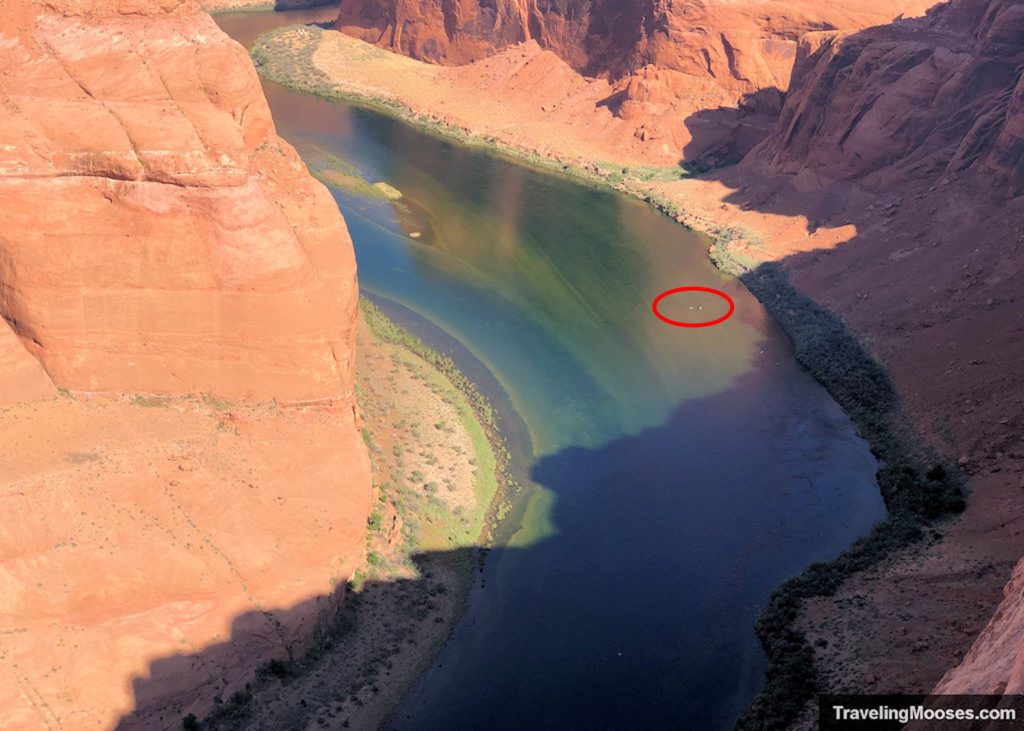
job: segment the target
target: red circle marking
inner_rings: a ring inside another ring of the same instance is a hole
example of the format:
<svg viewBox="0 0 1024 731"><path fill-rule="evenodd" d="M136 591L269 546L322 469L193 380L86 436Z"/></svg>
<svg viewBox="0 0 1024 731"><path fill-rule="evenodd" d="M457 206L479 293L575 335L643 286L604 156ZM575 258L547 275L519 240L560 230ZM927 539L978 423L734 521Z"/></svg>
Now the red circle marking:
<svg viewBox="0 0 1024 731"><path fill-rule="evenodd" d="M652 303L652 309L656 317L666 323L674 326L688 328L699 328L708 327L722 323L732 316L735 310L735 304L731 297L724 292L712 288L696 286L687 286L668 290L657 296ZM729 309L724 315L716 319L705 322L690 323L674 320L665 316L659 312L658 305L661 300L671 295L682 292L702 292L715 295L723 299L728 303Z"/></svg>

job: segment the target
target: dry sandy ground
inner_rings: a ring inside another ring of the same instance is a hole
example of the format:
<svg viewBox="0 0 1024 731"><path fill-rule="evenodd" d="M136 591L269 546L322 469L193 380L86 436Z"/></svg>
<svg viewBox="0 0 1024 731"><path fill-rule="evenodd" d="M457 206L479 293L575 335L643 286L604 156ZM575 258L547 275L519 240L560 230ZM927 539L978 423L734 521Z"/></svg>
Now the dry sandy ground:
<svg viewBox="0 0 1024 731"><path fill-rule="evenodd" d="M0 410L0 511L0 674L11 682L0 683L0 703L6 729L76 729L112 727L124 713L126 727L177 727L183 714L243 686L259 663L297 649L338 600L334 585L343 585L361 560L370 497L350 475L365 470L363 452L346 414L328 407L280 408L272 404L246 405L199 399L117 398L68 395Z"/></svg>
<svg viewBox="0 0 1024 731"><path fill-rule="evenodd" d="M615 90L607 80L584 78L552 52L543 50L533 41L506 50L490 58L462 67L435 66L382 50L341 33L329 32L314 36L323 39L313 57L314 64L342 89L371 97L402 101L414 111L437 117L480 138L495 137L512 146L535 154L569 160L608 161L633 165L655 164L670 165L678 162L680 153L677 143L654 144L655 126L648 117L646 133L639 131L645 123L625 120L613 115L608 105ZM663 110L665 118L679 116L670 107Z"/></svg>
<svg viewBox="0 0 1024 731"><path fill-rule="evenodd" d="M378 726L438 651L460 615L474 564L468 548L478 542L480 527L473 513L484 508L474 484L480 458L456 405L457 395L450 383L429 364L403 347L378 341L361 320L357 339L357 378L361 416L369 438L376 494L367 543L369 561L358 571L336 630L305 660L292 664L284 678L267 677L253 687L251 705L242 721L223 720L224 728L273 729L370 729ZM443 503L444 510L431 510L426 507L431 497Z"/></svg>
<svg viewBox="0 0 1024 731"><path fill-rule="evenodd" d="M1012 363L1024 362L1024 321L1018 298L1024 290L1024 226L1005 226L1017 213L1000 203L969 200L924 184L899 191L841 190L836 202L786 185L787 181L753 178L742 168L696 179L636 182L682 209L679 221L704 232L732 226L745 233L742 254L755 262L784 260L796 286L846 319L893 375L912 429L965 470L971 495L967 512L955 523L938 526L933 538L848 581L837 597L813 602L802 622L816 646L831 687L852 690L928 690L963 656L998 604L1012 565L1024 552L1020 518L1024 513L1024 394ZM402 102L430 122L443 121L481 140L493 139L529 154L539 154L586 168L600 162L632 167L666 162L655 146L631 143L628 125L599 104L608 90L604 82L584 79L532 44L511 48L488 60L457 68L439 68L392 54L340 34L302 29L290 38L293 47L314 44L313 62L335 90Z"/></svg>

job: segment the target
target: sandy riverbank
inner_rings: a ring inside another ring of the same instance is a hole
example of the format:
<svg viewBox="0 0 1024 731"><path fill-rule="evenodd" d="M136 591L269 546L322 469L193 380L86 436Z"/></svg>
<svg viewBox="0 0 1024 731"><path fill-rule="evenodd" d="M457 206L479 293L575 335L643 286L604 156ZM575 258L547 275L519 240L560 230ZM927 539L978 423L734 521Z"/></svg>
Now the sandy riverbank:
<svg viewBox="0 0 1024 731"><path fill-rule="evenodd" d="M203 728L377 728L445 642L461 613L478 564L476 548L487 543L488 511L499 492L502 457L492 442L497 439L487 403L452 370L450 363L394 324L375 307L364 300L357 335L357 394L364 438L370 450L374 484L373 505L368 522L365 563L356 570L338 620L307 656L265 666L243 695L227 702L201 723Z"/></svg>
<svg viewBox="0 0 1024 731"><path fill-rule="evenodd" d="M735 272L757 268L762 262L783 261L782 277L748 283L795 340L799 357L852 414L862 431L871 426L854 412L859 374L828 368L831 351L848 348L866 356L865 365L872 373L876 356L884 362L894 385L891 402L878 405L886 423L878 434L864 434L892 465L890 446L910 453L906 459L955 462L970 476L971 505L962 520L935 522L927 528L928 541L906 546L913 529L895 541L884 535L869 552L869 566L816 600L803 598L798 628L811 642L804 645L817 659L822 687L849 690L928 690L967 650L996 605L1011 565L1021 554L1020 528L1004 516L1024 514L1019 487L1007 473L1021 470L1011 442L1012 419L962 419L961 403L981 403L994 383L960 373L970 352L954 353L951 362L935 359L932 324L918 325L907 348L907 329L887 313L900 310L904 291L892 287L867 299L861 292L879 284L878 259L896 261L876 251L878 242L912 238L893 221L892 205L873 202L869 190L849 193L863 198L868 215L856 223L825 225L794 205L755 205L744 192L753 183L727 173L690 178L678 167L661 164L628 145L617 144L616 121L599 103L602 82L558 72L557 60L530 43L462 68L439 68L387 52L333 32L304 28L284 29L264 37L253 52L262 74L296 88L367 104L468 143L490 146L524 161L592 181L611 184L650 201L682 223L711 234L710 251L720 265ZM804 292L843 317L830 318L822 307L790 307ZM981 447L970 430L974 420L987 431L1002 430ZM913 467L913 483L927 488L926 463ZM857 268L842 267L829 253L863 259ZM924 311L960 315L938 302L920 305ZM871 244L845 249L846 243L872 232ZM590 124L610 133L579 135L579 126ZM561 97L573 103L552 106ZM937 376L923 383L922 373ZM907 192L921 199L926 192Z"/></svg>

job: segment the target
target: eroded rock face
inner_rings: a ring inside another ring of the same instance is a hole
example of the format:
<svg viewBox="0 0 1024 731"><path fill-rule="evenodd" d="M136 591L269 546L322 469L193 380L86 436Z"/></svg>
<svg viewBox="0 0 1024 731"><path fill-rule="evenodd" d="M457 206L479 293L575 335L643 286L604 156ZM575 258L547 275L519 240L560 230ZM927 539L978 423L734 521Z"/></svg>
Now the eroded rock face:
<svg viewBox="0 0 1024 731"><path fill-rule="evenodd" d="M715 81L735 95L771 87L786 89L799 35L814 30L859 28L887 22L899 14L919 13L930 4L924 0L888 0L880 3L855 0L833 3L782 2L773 0L739 4L715 0L681 3L658 0L564 0L548 3L531 3L524 0L449 3L438 0L341 0L338 29L416 58L437 63L460 64L486 57L509 45L533 39L586 75L622 78L649 66Z"/></svg>
<svg viewBox="0 0 1024 731"><path fill-rule="evenodd" d="M508 46L532 39L584 75L608 78L615 85L607 103L615 115L634 125L638 138L678 147L678 157L692 161L703 158L714 164L741 156L762 138L780 110L802 35L827 30L855 30L891 21L895 16L920 14L936 0L846 0L830 3L772 0L744 3L709 0L681 3L664 0L562 0L550 3L531 3L520 0L449 3L438 0L341 0L337 29L395 51L438 64L461 64L487 57Z"/></svg>
<svg viewBox="0 0 1024 731"><path fill-rule="evenodd" d="M852 34L820 35L804 40L803 61L794 73L794 84L774 132L755 156L779 171L821 180L856 181L859 185L880 186L908 179L939 179L977 168L992 172L1007 185L1009 195L1020 194L1024 180L1024 80L1020 71L1024 58L1024 5L1010 1L957 0L933 9L926 20L905 22Z"/></svg>
<svg viewBox="0 0 1024 731"><path fill-rule="evenodd" d="M0 206L6 221L0 244L0 313L58 386L80 391L207 392L227 397L297 401L351 397L353 322L357 296L354 257L342 220L329 194L309 177L293 149L277 137L255 73L243 49L227 39L206 15L187 2L52 2L30 6L26 0L5 3L4 43L0 45L0 126L5 132L0 154Z"/></svg>
<svg viewBox="0 0 1024 731"><path fill-rule="evenodd" d="M25 401L35 401L55 396L57 391L39 362L30 355L8 324L4 321L0 321L0 373L3 377L0 383L0 408L13 405Z"/></svg>
<svg viewBox="0 0 1024 731"><path fill-rule="evenodd" d="M939 694L1019 694L1024 692L1024 589L1024 562L1020 562L1015 569L1011 578L1004 591L1004 600L961 664L949 671L942 679L933 692Z"/></svg>
<svg viewBox="0 0 1024 731"><path fill-rule="evenodd" d="M939 544L915 551L893 568L886 582L855 579L847 594L860 595L870 609L871 627L835 642L835 626L857 626L856 611L838 608L844 601L820 602L816 632L837 648L835 657L857 660L831 674L832 692L925 692L970 644L992 602L991 588L1021 554L1021 420L1020 365L1024 360L1020 303L1024 287L1024 9L1020 0L952 0L934 8L924 17L848 34L818 33L804 37L783 111L769 136L739 166L721 173L744 208L807 221L808 233L838 239L833 249L790 254L783 264L794 285L841 315L886 363L916 429L952 461L957 459L969 479L967 510ZM1014 572L1000 607L959 666L945 675L936 690L943 693L1017 693L1024 682L1023 562ZM857 680L866 661L878 682ZM790 235L791 249L800 250L800 238ZM917 612L902 610L911 596Z"/></svg>
<svg viewBox="0 0 1024 731"><path fill-rule="evenodd" d="M0 0L0 394L0 677L4 728L180 728L183 715L209 713L216 697L230 698L267 660L300 653L330 618L363 554L370 499L369 461L354 419L353 352L357 293L352 245L333 198L308 173L292 148L278 138L248 55L190 2L176 0Z"/></svg>

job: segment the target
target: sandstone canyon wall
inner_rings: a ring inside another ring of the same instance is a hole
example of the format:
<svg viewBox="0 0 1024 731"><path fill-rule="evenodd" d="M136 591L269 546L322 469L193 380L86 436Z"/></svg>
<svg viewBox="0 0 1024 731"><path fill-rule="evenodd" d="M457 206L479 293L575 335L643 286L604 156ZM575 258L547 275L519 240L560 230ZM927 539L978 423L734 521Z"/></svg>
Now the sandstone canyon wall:
<svg viewBox="0 0 1024 731"><path fill-rule="evenodd" d="M782 259L794 285L843 316L889 367L915 431L959 464L969 478L967 511L955 524L941 528L942 538L885 567L888 573L850 581L837 598L815 603L807 626L811 641L820 637L821 666L839 668L828 681L837 692L924 692L962 658L998 601L998 588L1024 550L1019 521L1024 511L1024 396L1021 385L1024 345L1024 4L1014 0L953 0L930 9L927 16L852 33L816 33L803 37L785 106L769 136L737 166L714 176L732 191L727 200L766 223L804 221L766 257ZM1024 637L1021 588L1022 565L1017 566L1000 607L962 663L938 685L940 691L976 693L1018 692ZM867 628L846 640L834 628L856 625Z"/></svg>
<svg viewBox="0 0 1024 731"><path fill-rule="evenodd" d="M268 108L243 50L228 42L210 20L186 3L166 2L149 10L144 3L115 3L118 28L103 24L100 3L51 3L2 48L0 88L4 103L0 118L7 144L0 148L0 201L7 223L0 245L0 313L58 386L84 391L209 392L231 398L274 398L291 401L352 397L352 330L356 304L355 266L351 246L337 244L345 229L328 193L311 181L294 151L276 137Z"/></svg>
<svg viewBox="0 0 1024 731"><path fill-rule="evenodd" d="M723 107L750 117L741 131L737 118L718 122L734 128L726 138L689 152L704 155L714 148L734 147L723 154L745 153L768 125L763 116L777 113L790 76L800 35L811 31L856 29L888 22L897 16L919 14L935 0L846 0L830 3L772 0L746 3L706 0L679 3L660 0L563 0L546 4L516 0L445 2L438 0L341 0L337 29L413 58L441 64L463 64L489 57L510 46L532 40L557 55L582 75L607 78L616 85L608 102L618 116L631 120L650 120L643 134L667 134L666 127L677 127L693 112ZM679 129L672 131L678 157L693 135Z"/></svg>
<svg viewBox="0 0 1024 731"><path fill-rule="evenodd" d="M924 20L901 22L852 34L818 33L802 39L800 52L804 58L794 73L794 85L772 135L751 158L778 172L813 177L820 181L855 181L860 185L879 188L912 180L951 181L971 169L987 173L991 187L1002 187L1009 198L1020 194L1024 164L1024 85L1019 68L1024 59L1024 4L986 0L956 0L933 10Z"/></svg>
<svg viewBox="0 0 1024 731"><path fill-rule="evenodd" d="M266 660L299 651L334 610L345 582L362 559L370 497L369 465L354 415L353 353L357 292L352 244L333 199L277 134L248 55L191 2L164 0L0 0L0 303L0 583L0 725L12 729L113 727L180 728L182 715L210 711L214 696L230 697Z"/></svg>

